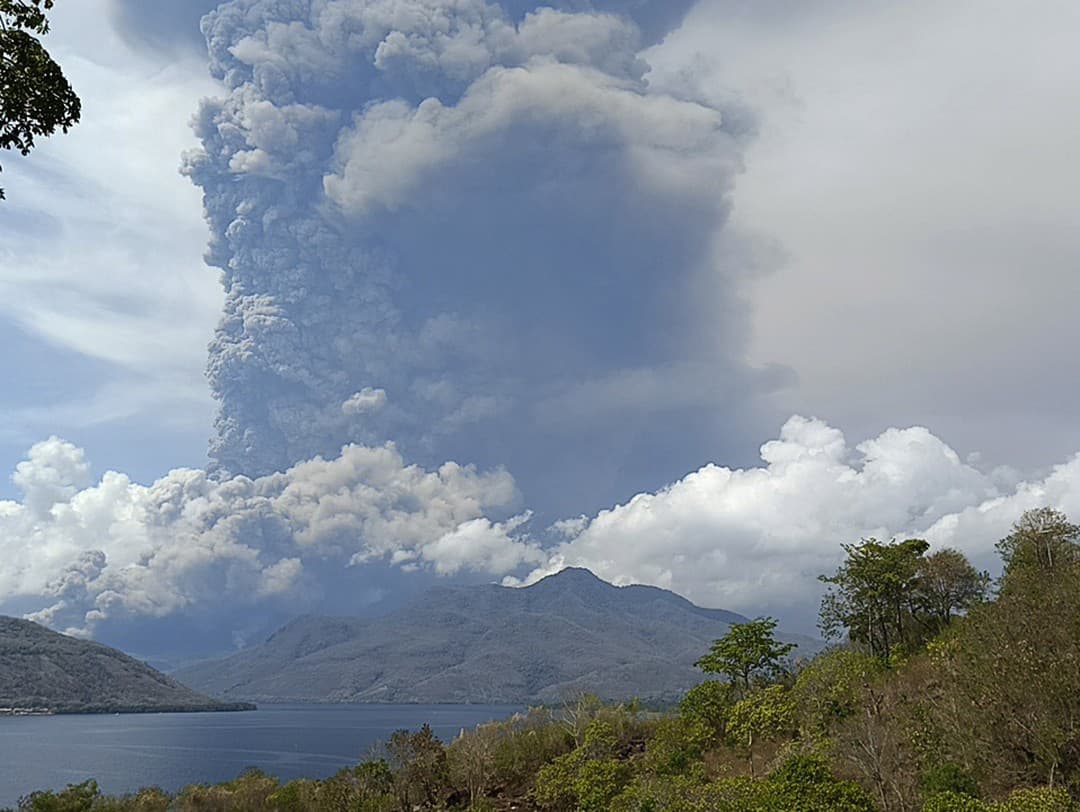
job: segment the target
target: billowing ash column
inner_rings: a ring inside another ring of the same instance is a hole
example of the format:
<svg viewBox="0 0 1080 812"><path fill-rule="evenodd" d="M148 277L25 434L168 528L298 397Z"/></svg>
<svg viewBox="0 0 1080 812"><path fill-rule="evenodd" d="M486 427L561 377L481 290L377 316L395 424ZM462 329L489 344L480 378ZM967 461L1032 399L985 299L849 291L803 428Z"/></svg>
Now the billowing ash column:
<svg viewBox="0 0 1080 812"><path fill-rule="evenodd" d="M726 273L713 259L740 155L739 133L723 111L695 99L673 97L650 88L639 49L679 21L689 2L563 2L558 9L464 0L233 0L203 19L213 70L228 94L202 103L195 126L203 147L186 158L186 172L203 191L212 237L208 260L223 271L227 307L210 349L209 380L221 407L211 454L221 470L259 476L315 455L335 455L344 443L395 440L411 458L510 465L530 493L529 470L568 482L558 467L571 457L603 459L603 468L576 467L581 476L617 479L617 467L648 464L654 451L645 439L656 420L680 420L699 463L701 441L723 416L725 402L754 386L737 360L743 328Z"/></svg>

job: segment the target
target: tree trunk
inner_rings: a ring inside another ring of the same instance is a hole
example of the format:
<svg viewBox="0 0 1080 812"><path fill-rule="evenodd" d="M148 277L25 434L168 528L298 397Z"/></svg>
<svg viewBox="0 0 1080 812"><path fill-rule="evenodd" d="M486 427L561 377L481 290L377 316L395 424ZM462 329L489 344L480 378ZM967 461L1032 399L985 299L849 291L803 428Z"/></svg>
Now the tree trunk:
<svg viewBox="0 0 1080 812"><path fill-rule="evenodd" d="M754 735L753 730L751 730L748 739L748 758L750 770L750 775L752 780L756 778L755 771L753 747L754 743Z"/></svg>

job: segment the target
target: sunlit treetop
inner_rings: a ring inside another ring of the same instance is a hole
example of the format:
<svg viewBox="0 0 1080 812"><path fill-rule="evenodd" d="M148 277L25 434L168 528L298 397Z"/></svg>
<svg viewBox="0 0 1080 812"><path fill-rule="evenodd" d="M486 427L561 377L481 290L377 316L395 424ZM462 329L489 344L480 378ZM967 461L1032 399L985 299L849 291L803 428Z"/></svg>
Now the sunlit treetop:
<svg viewBox="0 0 1080 812"><path fill-rule="evenodd" d="M0 148L17 150L26 156L34 146L36 137L50 135L59 129L66 133L80 118L82 104L60 68L40 42L40 37L48 33L49 24L45 13L53 7L53 0L0 0ZM0 187L0 199L4 199L4 191Z"/></svg>

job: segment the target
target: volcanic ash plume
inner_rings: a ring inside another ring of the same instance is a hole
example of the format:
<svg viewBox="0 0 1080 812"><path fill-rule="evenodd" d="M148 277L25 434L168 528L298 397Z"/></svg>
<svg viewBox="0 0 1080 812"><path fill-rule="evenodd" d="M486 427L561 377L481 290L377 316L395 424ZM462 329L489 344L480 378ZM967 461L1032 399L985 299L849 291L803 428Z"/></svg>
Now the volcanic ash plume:
<svg viewBox="0 0 1080 812"><path fill-rule="evenodd" d="M725 404L759 385L738 361L745 329L729 274L715 262L716 242L741 154L739 118L706 102L651 90L640 48L679 20L689 2L564 2L553 8L475 0L233 0L203 19L214 74L229 92L202 104L195 126L203 147L186 158L185 171L203 189L212 238L208 261L222 270L228 301L210 351L209 380L221 407L211 454L222 471L260 477L318 454L335 455L345 443L396 441L407 456L429 465L450 458L506 466L527 482L531 472L595 458L632 466L634 440L661 419L680 419L697 463L703 438L693 430L722 419Z"/></svg>

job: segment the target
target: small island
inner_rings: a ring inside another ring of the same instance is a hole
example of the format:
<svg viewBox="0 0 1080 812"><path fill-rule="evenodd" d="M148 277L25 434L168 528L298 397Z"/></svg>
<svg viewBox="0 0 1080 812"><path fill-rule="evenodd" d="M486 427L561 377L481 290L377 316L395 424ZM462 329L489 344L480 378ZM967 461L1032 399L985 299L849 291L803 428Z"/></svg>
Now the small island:
<svg viewBox="0 0 1080 812"><path fill-rule="evenodd" d="M0 716L71 714L205 712L254 710L256 706L247 702L222 702L196 692L138 660L110 647L59 633L27 620L0 616Z"/></svg>

